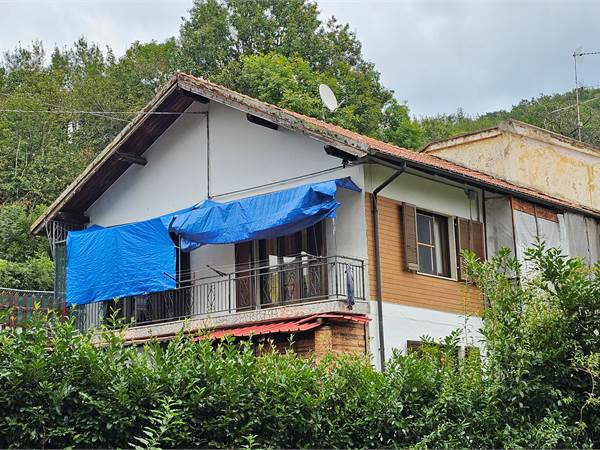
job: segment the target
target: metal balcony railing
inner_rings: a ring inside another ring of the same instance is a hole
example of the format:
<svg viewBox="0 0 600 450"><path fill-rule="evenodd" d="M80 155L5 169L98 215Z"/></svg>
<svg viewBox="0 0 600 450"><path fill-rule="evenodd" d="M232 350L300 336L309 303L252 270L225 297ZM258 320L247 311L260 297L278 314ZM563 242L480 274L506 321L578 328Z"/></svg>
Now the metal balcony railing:
<svg viewBox="0 0 600 450"><path fill-rule="evenodd" d="M238 267L235 272L227 273L215 270L219 275L199 277L197 273L181 274L177 289L111 301L92 303L78 307L75 311L77 325L82 330L105 323L111 317L123 319L135 326L164 322L193 317L214 316L287 305L333 299L349 301L365 300L365 283L364 260L340 256L318 257L306 255L283 257L278 264L267 264Z"/></svg>

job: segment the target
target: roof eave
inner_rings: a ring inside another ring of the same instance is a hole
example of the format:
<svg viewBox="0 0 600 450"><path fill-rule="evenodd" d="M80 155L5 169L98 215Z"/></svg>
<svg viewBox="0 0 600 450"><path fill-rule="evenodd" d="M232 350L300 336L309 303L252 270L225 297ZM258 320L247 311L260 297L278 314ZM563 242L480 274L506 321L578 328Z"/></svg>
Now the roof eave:
<svg viewBox="0 0 600 450"><path fill-rule="evenodd" d="M155 109L161 102L166 97L178 88L177 76L174 76L155 96L123 129L85 169L56 199L36 221L31 225L30 230L33 234L41 234L44 230L45 225L52 220L60 211L62 206L73 196L78 192L83 183L94 173L101 168L103 163L116 152L118 151L121 145L128 137L146 121L149 115L147 113Z"/></svg>
<svg viewBox="0 0 600 450"><path fill-rule="evenodd" d="M585 215L596 219L600 219L600 211L593 210L575 205L571 205L566 202L556 199L556 201L546 200L534 195L530 195L515 188L498 186L470 176L439 168L426 164L381 152L375 157L377 158L397 165L405 163L407 167L424 172L440 176L450 180L467 183L471 186L516 197L555 209L563 210Z"/></svg>

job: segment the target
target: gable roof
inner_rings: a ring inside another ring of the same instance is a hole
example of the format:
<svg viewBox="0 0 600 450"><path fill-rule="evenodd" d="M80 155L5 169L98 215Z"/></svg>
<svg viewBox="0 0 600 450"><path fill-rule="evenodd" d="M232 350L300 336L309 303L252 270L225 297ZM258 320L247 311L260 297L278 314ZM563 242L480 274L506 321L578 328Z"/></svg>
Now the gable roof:
<svg viewBox="0 0 600 450"><path fill-rule="evenodd" d="M558 208L573 210L600 218L600 212L492 177L488 175L425 153L420 153L377 140L326 122L278 107L188 74L177 73L155 97L105 148L32 225L31 231L37 234L42 232L46 223L58 219L82 220L84 212L134 163L123 155L141 156L152 144L195 100L204 103L215 101L316 139L357 157L375 157L395 164L406 163L409 167L430 172L477 186L531 200Z"/></svg>

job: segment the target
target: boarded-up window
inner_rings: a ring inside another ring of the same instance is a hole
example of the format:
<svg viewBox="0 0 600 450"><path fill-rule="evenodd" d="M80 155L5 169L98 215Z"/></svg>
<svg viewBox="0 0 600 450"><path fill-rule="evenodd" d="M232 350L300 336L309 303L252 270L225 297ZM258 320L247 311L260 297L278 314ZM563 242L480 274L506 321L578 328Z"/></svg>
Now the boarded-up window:
<svg viewBox="0 0 600 450"><path fill-rule="evenodd" d="M417 236L417 230L416 207L410 204L404 203L402 206L402 223L403 233L405 264L405 270L417 272L419 269Z"/></svg>
<svg viewBox="0 0 600 450"><path fill-rule="evenodd" d="M483 223L477 221L461 218L456 218L456 225L457 246L458 258L458 271L459 279L464 280L465 278L464 267L464 262L461 256L461 252L467 250L473 252L479 260L485 260L485 235Z"/></svg>

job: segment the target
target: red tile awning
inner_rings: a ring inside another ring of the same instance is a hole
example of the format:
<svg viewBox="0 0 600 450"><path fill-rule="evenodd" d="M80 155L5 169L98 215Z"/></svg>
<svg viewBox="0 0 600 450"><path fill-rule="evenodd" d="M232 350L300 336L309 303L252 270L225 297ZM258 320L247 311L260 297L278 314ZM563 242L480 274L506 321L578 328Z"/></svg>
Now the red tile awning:
<svg viewBox="0 0 600 450"><path fill-rule="evenodd" d="M371 320L365 315L325 313L323 314L317 314L301 318L265 323L253 324L216 330L205 337L207 338L218 339L227 336L233 336L240 337L254 335L252 336L278 333L290 333L307 331L320 326L324 323L322 319L340 320L345 321L353 321L363 323L367 323Z"/></svg>

